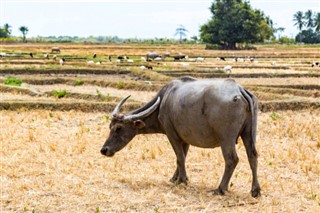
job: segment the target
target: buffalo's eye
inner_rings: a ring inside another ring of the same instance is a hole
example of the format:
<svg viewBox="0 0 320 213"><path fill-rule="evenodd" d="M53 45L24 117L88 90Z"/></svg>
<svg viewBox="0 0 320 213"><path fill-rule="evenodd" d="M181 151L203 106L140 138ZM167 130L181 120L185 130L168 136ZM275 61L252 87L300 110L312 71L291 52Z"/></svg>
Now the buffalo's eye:
<svg viewBox="0 0 320 213"><path fill-rule="evenodd" d="M118 132L120 131L122 127L121 126L117 126L115 131Z"/></svg>

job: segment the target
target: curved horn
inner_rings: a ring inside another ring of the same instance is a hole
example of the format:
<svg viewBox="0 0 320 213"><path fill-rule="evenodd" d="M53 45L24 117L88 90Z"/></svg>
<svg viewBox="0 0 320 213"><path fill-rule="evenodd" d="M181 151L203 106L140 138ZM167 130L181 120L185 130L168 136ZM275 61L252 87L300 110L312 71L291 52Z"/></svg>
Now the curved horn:
<svg viewBox="0 0 320 213"><path fill-rule="evenodd" d="M130 95L126 97L121 100L114 109L112 113L111 112L111 117L115 116L117 113L118 115L118 113L120 109L124 103L131 95Z"/></svg>
<svg viewBox="0 0 320 213"><path fill-rule="evenodd" d="M152 106L145 110L139 113L131 115L126 116L122 119L125 121L129 121L138 120L140 118L142 118L148 116L156 110L160 103L160 97L158 97L156 101Z"/></svg>

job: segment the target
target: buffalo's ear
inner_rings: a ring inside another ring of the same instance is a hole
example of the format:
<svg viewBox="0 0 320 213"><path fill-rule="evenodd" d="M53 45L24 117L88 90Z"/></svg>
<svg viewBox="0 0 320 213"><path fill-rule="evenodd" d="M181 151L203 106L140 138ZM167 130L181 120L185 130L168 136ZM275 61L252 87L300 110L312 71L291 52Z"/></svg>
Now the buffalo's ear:
<svg viewBox="0 0 320 213"><path fill-rule="evenodd" d="M144 122L140 120L137 120L133 122L134 126L139 129L144 128L145 127L145 123Z"/></svg>

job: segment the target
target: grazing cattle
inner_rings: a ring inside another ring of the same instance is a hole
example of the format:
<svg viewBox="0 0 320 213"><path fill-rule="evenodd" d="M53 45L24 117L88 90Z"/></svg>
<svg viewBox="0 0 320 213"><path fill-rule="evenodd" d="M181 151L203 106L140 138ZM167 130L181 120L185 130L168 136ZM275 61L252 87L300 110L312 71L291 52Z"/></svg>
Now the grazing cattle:
<svg viewBox="0 0 320 213"><path fill-rule="evenodd" d="M34 58L33 53L29 53L30 57L33 58L33 56Z"/></svg>
<svg viewBox="0 0 320 213"><path fill-rule="evenodd" d="M255 147L258 109L257 106L257 98L248 91L231 79L223 80L199 80L189 77L184 77L173 81L163 87L151 101L144 106L126 114L120 114L119 110L129 96L120 101L111 114L110 133L108 138L100 151L103 155L111 157L127 145L136 135L141 134L161 133L167 135L168 138L177 158L177 167L173 176L170 181L179 184L188 182L186 171L185 162L189 147L191 145L204 148L210 148L221 147L223 156L225 161L225 169L222 180L218 188L212 191L213 194L223 194L227 191L230 180L234 170L239 160L236 151L236 143L240 135L246 150L252 173L252 186L251 193L254 198L260 195L260 188L257 176L257 152Z"/></svg>
<svg viewBox="0 0 320 213"><path fill-rule="evenodd" d="M111 56L109 54L108 59L110 63L112 60Z"/></svg>
<svg viewBox="0 0 320 213"><path fill-rule="evenodd" d="M145 67L149 70L153 70L153 67L150 65L145 65Z"/></svg>
<svg viewBox="0 0 320 213"><path fill-rule="evenodd" d="M181 55L183 54L179 55L172 56L176 62L177 59L178 60L185 59L188 57L185 55Z"/></svg>
<svg viewBox="0 0 320 213"><path fill-rule="evenodd" d="M314 67L319 67L320 65L320 63L318 62L313 62L311 66Z"/></svg>
<svg viewBox="0 0 320 213"><path fill-rule="evenodd" d="M95 54L94 52L93 58L96 58L97 56L96 52Z"/></svg>
<svg viewBox="0 0 320 213"><path fill-rule="evenodd" d="M55 53L60 53L60 48L56 47L52 47L51 49L51 53L57 52Z"/></svg>
<svg viewBox="0 0 320 213"><path fill-rule="evenodd" d="M162 55L162 59L164 59L168 57L170 57L170 53L165 53Z"/></svg>
<svg viewBox="0 0 320 213"><path fill-rule="evenodd" d="M161 57L158 53L154 52L148 52L146 55L146 60L148 61L154 59L158 57Z"/></svg>
<svg viewBox="0 0 320 213"><path fill-rule="evenodd" d="M127 60L129 58L126 56L118 56L117 59L120 60Z"/></svg>
<svg viewBox="0 0 320 213"><path fill-rule="evenodd" d="M254 62L254 58L253 57L249 57L248 59L250 62Z"/></svg>

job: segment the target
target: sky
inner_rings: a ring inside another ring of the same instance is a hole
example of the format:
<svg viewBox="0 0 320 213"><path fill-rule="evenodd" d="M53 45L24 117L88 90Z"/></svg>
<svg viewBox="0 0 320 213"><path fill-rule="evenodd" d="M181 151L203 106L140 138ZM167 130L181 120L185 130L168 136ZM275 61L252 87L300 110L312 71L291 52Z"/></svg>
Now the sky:
<svg viewBox="0 0 320 213"><path fill-rule="evenodd" d="M0 25L2 26L7 22L12 28L12 35L21 37L20 26L27 26L29 30L27 37L48 36L78 36L82 37L93 36L117 36L121 38L178 38L175 34L177 28L182 24L188 31L186 36L199 36L199 32L200 26L210 21L211 15L209 8L214 0L91 0L0 0ZM315 12L320 12L320 0L250 0L249 2L254 9L259 9L272 19L276 27L284 27L285 31L281 34L290 37L294 37L298 32L297 27L293 25L293 14L300 10L304 12L310 9Z"/></svg>

